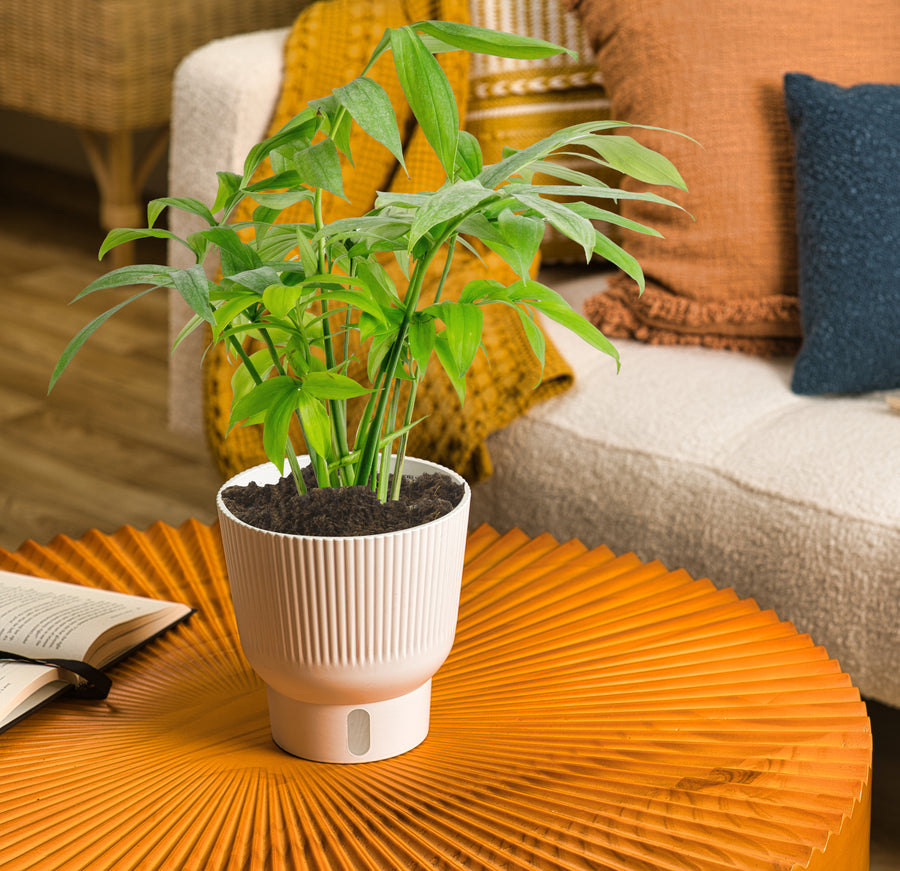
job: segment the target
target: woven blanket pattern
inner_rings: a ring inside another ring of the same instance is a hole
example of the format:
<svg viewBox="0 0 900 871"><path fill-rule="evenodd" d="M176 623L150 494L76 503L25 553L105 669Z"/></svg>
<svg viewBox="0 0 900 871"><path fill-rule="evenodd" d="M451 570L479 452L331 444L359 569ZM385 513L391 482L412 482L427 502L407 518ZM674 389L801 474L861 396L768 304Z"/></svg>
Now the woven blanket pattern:
<svg viewBox="0 0 900 871"><path fill-rule="evenodd" d="M503 305L485 308L483 343L488 356L479 353L467 377L466 401L462 408L450 382L434 363L417 393L415 417L428 416L410 433L409 454L443 463L475 482L490 475L492 470L484 439L535 404L571 386L572 371L549 341L547 345L543 378L515 312ZM324 0L303 10L287 39L284 88L270 129L277 130L310 100L322 96L360 72L385 28L425 19L468 21L466 0L370 0ZM389 154L356 129L351 141L355 164L345 174L346 201L328 195L323 203L326 221L368 212L378 191L434 190L443 182L443 171L420 130L412 123L389 55L384 56L369 74L383 85L394 103L401 131L409 131L404 144L408 176ZM227 434L233 365L219 345L208 354L204 370L207 430L214 457L225 476L266 460L259 427L236 428ZM468 281L487 276L512 282L516 277L497 256L484 251L483 260L459 250L443 298L456 298ZM468 91L469 58L459 51L439 55L463 112ZM349 375L365 379L364 352L356 345ZM283 213L284 221L308 221L310 217L304 204ZM428 286L434 287L443 264L436 263L423 292L423 305L429 300ZM351 406L349 428L353 431L362 405ZM399 287L403 286L396 264L385 262ZM249 218L253 205L247 202L237 220ZM294 431L295 445L303 445L299 433Z"/></svg>

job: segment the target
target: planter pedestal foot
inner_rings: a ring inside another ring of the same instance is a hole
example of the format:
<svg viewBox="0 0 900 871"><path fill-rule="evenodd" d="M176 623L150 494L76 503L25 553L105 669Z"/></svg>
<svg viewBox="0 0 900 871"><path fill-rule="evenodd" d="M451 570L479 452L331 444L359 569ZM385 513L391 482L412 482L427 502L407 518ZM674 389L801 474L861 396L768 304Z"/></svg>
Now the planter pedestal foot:
<svg viewBox="0 0 900 871"><path fill-rule="evenodd" d="M273 739L278 746L292 755L320 762L347 763L370 762L399 755L419 745L428 733L430 709L431 679L417 689L397 698L357 705L334 705L309 703L290 698L268 687L268 704Z"/></svg>

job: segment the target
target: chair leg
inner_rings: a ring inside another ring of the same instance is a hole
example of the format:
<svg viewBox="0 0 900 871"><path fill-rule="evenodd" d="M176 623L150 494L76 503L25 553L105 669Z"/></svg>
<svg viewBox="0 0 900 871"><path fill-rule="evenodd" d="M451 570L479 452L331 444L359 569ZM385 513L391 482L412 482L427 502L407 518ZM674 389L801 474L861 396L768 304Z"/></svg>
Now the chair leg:
<svg viewBox="0 0 900 871"><path fill-rule="evenodd" d="M136 164L133 131L125 130L106 134L82 129L79 132L99 190L101 200L100 217L101 226L106 230L122 227L138 228L147 225L141 195L147 176L163 155L168 144L168 128L160 130L144 156ZM135 247L132 242L117 247L110 252L111 263L114 268L134 263Z"/></svg>

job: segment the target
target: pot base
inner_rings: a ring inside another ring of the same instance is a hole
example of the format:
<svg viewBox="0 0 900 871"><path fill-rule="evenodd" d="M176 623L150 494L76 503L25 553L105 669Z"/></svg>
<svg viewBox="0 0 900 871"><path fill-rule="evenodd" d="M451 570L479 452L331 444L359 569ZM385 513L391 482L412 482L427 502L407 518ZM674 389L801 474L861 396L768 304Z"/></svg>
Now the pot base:
<svg viewBox="0 0 900 871"><path fill-rule="evenodd" d="M431 679L417 689L397 698L359 705L333 705L308 703L285 696L267 687L270 722L274 741L282 749L295 756L319 762L346 763L370 762L396 756L414 748L425 739L429 728Z"/></svg>

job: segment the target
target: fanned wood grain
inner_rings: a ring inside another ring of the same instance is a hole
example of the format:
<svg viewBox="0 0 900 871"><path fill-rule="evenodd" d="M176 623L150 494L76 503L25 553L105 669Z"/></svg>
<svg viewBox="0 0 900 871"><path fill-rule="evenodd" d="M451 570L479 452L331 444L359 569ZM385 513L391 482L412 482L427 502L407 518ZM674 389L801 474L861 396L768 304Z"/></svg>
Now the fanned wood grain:
<svg viewBox="0 0 900 871"><path fill-rule="evenodd" d="M772 614L708 582L627 555L482 527L469 536L458 631L453 653L434 680L431 732L423 745L400 757L368 765L328 766L293 758L279 751L270 739L264 688L246 665L237 640L217 528L189 522L177 529L159 523L142 533L130 528L0 552L1 568L190 603L199 613L112 670L113 689L107 703L57 701L0 736L0 865L5 869L412 869L566 869L584 871L865 870L867 866L872 746L869 722L855 687L823 649Z"/></svg>

